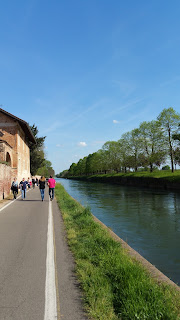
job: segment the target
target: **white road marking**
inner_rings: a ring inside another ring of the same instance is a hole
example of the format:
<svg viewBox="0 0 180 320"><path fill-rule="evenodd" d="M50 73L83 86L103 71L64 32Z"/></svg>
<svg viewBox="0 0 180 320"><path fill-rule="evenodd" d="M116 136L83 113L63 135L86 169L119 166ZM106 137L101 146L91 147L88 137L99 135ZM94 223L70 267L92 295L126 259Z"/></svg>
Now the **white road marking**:
<svg viewBox="0 0 180 320"><path fill-rule="evenodd" d="M54 255L53 226L52 205L51 201L49 201L49 212L48 223L47 244L47 248L46 269L46 273L45 294L45 303L44 320L52 320L57 319L57 308L56 287L56 281L55 268Z"/></svg>
<svg viewBox="0 0 180 320"><path fill-rule="evenodd" d="M6 208L10 205L16 200L14 198L12 201L1 208L0 211L1 211Z"/></svg>
<svg viewBox="0 0 180 320"><path fill-rule="evenodd" d="M18 195L16 199L12 199L11 202L10 202L2 207L0 210L0 212L4 209L8 207L10 205L15 201L21 197L21 193L19 196ZM30 191L32 189L28 190L27 189L26 193Z"/></svg>

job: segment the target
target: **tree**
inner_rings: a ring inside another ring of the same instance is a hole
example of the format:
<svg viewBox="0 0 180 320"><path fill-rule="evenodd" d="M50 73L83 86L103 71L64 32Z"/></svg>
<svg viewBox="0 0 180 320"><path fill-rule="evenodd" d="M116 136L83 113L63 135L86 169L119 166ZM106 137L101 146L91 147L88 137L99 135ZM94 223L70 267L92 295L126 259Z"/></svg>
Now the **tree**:
<svg viewBox="0 0 180 320"><path fill-rule="evenodd" d="M138 129L133 129L132 131L125 133L127 134L122 135L123 139L126 139L126 143L128 146L129 153L128 158L128 167L133 167L136 172L139 165L140 166L139 161L138 163L139 154L141 153L142 149L142 138L140 134L140 130Z"/></svg>
<svg viewBox="0 0 180 320"><path fill-rule="evenodd" d="M68 173L69 171L68 176L75 176L77 164L76 163L72 163L68 171Z"/></svg>
<svg viewBox="0 0 180 320"><path fill-rule="evenodd" d="M180 133L176 133L172 135L172 137L175 141L179 141L179 145L180 143ZM180 122L178 128L180 131Z"/></svg>
<svg viewBox="0 0 180 320"><path fill-rule="evenodd" d="M121 136L123 137L119 140L118 140L120 152L121 162L122 167L125 173L127 172L127 167L129 167L130 162L129 160L131 159L129 159L131 151L130 144L130 140L129 133L125 133Z"/></svg>
<svg viewBox="0 0 180 320"><path fill-rule="evenodd" d="M86 161L87 157L83 157L85 158L79 160L77 164L76 171L76 175L82 175L86 174Z"/></svg>
<svg viewBox="0 0 180 320"><path fill-rule="evenodd" d="M173 135L177 134L179 124L180 120L180 116L178 112L177 114L176 111L172 108L166 108L168 109L163 109L163 110L158 117L158 121L159 120L161 125L164 130L164 133L167 139L169 148L169 153L171 161L171 171L174 172L174 160L173 149L174 145L173 144L174 140L173 139Z"/></svg>
<svg viewBox="0 0 180 320"><path fill-rule="evenodd" d="M141 155L142 163L144 162L145 166L149 164L150 170L151 173L153 170L153 165L159 163L159 165L164 162L166 157L165 144L166 141L164 137L163 130L162 130L160 122L158 121L152 120L154 121L147 122L145 121L141 123L139 128L141 137L142 139L142 144L143 152Z"/></svg>
<svg viewBox="0 0 180 320"><path fill-rule="evenodd" d="M46 160L43 161L43 166L40 167L37 171L37 175L48 177L51 175L54 176L54 171L52 167L52 163L50 161Z"/></svg>
<svg viewBox="0 0 180 320"><path fill-rule="evenodd" d="M95 170L93 158L93 154L89 154L86 160L86 175L91 174L93 174L96 169Z"/></svg>
<svg viewBox="0 0 180 320"><path fill-rule="evenodd" d="M59 178L64 178L68 176L68 170L65 170L63 171L58 174L56 174L56 177Z"/></svg>
<svg viewBox="0 0 180 320"><path fill-rule="evenodd" d="M102 171L102 161L100 152L99 151L92 154L89 154L87 158L86 156L86 171L85 169L86 175L97 173L100 171Z"/></svg>
<svg viewBox="0 0 180 320"><path fill-rule="evenodd" d="M180 165L180 149L178 146L174 151L174 161L175 169L176 171L176 166L177 164Z"/></svg>
<svg viewBox="0 0 180 320"><path fill-rule="evenodd" d="M36 144L33 144L33 143L29 141L30 153L30 171L32 175L36 175L38 169L42 166L45 159L43 149L44 143L46 136L42 137L38 137L38 132L37 125L36 127L34 123L33 126L30 126L32 132L35 138L36 142Z"/></svg>
<svg viewBox="0 0 180 320"><path fill-rule="evenodd" d="M102 148L105 151L107 151L106 156L107 154L107 158L108 164L109 169L114 170L117 172L120 171L121 163L120 150L120 146L118 142L114 141L109 141L105 143Z"/></svg>

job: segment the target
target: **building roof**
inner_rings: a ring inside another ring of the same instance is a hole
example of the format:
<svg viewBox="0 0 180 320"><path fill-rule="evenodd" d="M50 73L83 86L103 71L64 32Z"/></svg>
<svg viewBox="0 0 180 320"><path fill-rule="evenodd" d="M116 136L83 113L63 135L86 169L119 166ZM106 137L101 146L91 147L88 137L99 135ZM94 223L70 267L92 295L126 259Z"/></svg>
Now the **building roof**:
<svg viewBox="0 0 180 320"><path fill-rule="evenodd" d="M0 144L3 143L4 145L4 143L10 147L12 150L12 147L7 141L0 139Z"/></svg>
<svg viewBox="0 0 180 320"><path fill-rule="evenodd" d="M28 123L25 121L17 117L6 111L1 108L0 107L0 112L1 112L6 115L17 121L21 127L25 134L32 143L36 144L36 141L34 136L30 128Z"/></svg>

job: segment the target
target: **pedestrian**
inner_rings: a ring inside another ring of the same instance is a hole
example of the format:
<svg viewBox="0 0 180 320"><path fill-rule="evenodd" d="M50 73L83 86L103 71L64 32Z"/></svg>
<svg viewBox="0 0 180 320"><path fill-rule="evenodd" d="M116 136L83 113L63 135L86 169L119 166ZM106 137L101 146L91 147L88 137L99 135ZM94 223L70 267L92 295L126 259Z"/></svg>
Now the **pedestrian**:
<svg viewBox="0 0 180 320"><path fill-rule="evenodd" d="M28 183L25 179L24 177L20 183L20 188L22 196L22 200L24 200L26 197L26 187L28 184Z"/></svg>
<svg viewBox="0 0 180 320"><path fill-rule="evenodd" d="M36 184L38 187L38 178L36 176Z"/></svg>
<svg viewBox="0 0 180 320"><path fill-rule="evenodd" d="M32 182L33 190L35 187L35 182L36 182L34 177L32 178Z"/></svg>
<svg viewBox="0 0 180 320"><path fill-rule="evenodd" d="M39 178L39 187L41 195L41 198L43 202L44 200L44 196L45 186L45 182L46 180L44 176L41 176L40 180Z"/></svg>
<svg viewBox="0 0 180 320"><path fill-rule="evenodd" d="M30 179L29 176L27 181L28 183L28 187L30 190L31 185L30 184Z"/></svg>
<svg viewBox="0 0 180 320"><path fill-rule="evenodd" d="M54 191L56 183L55 179L50 175L50 177L48 181L49 191L50 200L52 201L54 198Z"/></svg>
<svg viewBox="0 0 180 320"><path fill-rule="evenodd" d="M18 183L17 178L14 178L11 186L11 189L13 193L14 199L16 199L18 192Z"/></svg>

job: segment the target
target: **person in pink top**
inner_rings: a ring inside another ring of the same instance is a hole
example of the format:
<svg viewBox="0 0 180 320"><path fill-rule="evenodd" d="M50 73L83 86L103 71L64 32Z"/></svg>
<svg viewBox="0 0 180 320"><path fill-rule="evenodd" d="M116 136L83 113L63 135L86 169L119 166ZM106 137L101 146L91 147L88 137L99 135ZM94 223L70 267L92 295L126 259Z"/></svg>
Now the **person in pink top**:
<svg viewBox="0 0 180 320"><path fill-rule="evenodd" d="M55 179L51 176L50 177L48 181L49 191L50 200L52 201L54 198L54 191L56 183Z"/></svg>

